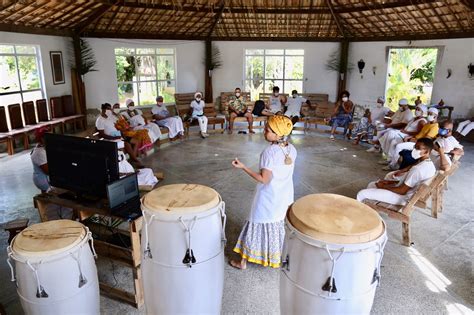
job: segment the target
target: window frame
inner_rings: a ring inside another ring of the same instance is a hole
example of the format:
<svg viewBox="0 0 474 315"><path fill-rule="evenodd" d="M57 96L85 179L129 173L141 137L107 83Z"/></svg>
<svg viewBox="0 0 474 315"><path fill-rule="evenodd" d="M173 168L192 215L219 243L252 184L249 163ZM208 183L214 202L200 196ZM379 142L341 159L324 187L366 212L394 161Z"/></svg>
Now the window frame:
<svg viewBox="0 0 474 315"><path fill-rule="evenodd" d="M137 86L137 102L136 106L141 107L153 106L149 104L142 105L140 99L140 91L139 89L140 83L149 83L154 82L157 94L159 90L159 83L171 81L174 82L175 94L177 87L177 64L176 49L173 47L121 47L114 47L114 63L116 57L119 56L127 57L131 56L135 57L135 69L137 69L135 75L138 80L132 81L119 81L117 77L117 99L119 99L118 90L119 85L129 84ZM156 74L155 80L140 80L140 74L139 67L136 60L140 56L150 56L154 57L155 62ZM174 79L168 80L158 79L158 58L162 56L173 56ZM149 49L151 48L155 50L155 54L145 53L141 54L136 51L142 49ZM117 49L132 50L133 52L129 54L125 53L117 53L116 51ZM169 49L173 51L173 53L160 53L156 52L160 49ZM175 103L175 101L170 103L165 103L166 105ZM115 70L117 71L116 65Z"/></svg>
<svg viewBox="0 0 474 315"><path fill-rule="evenodd" d="M303 90L299 92L304 94L304 86L305 78L304 80L305 50L302 48L294 48L290 49L282 48L244 48L244 60L243 79L243 83L244 87L247 86L247 81L251 81L255 78L247 78L247 57L263 57L263 75L262 80L264 94L268 92L265 92L266 81L272 81L270 80L278 81L282 81L282 86L280 86L280 93L286 93L290 94L292 91L285 91L285 82L288 81L289 82L294 81L302 83L302 88ZM303 57L303 68L302 79L286 79L286 57ZM275 79L266 77L266 57L283 57L283 78L277 78ZM266 54L270 50L282 50L284 54ZM303 51L303 54L288 54L285 52L294 50L299 50ZM252 51L261 50L264 52L261 54L249 54L248 51ZM253 98L259 96L251 96L253 100Z"/></svg>

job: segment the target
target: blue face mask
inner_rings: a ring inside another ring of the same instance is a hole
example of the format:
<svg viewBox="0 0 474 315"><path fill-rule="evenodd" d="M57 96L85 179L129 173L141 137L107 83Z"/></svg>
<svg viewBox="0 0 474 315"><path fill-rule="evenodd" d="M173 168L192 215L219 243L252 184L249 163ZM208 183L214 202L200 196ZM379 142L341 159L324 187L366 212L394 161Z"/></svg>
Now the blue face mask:
<svg viewBox="0 0 474 315"><path fill-rule="evenodd" d="M450 130L445 128L440 128L438 134L441 136L445 136L449 134Z"/></svg>

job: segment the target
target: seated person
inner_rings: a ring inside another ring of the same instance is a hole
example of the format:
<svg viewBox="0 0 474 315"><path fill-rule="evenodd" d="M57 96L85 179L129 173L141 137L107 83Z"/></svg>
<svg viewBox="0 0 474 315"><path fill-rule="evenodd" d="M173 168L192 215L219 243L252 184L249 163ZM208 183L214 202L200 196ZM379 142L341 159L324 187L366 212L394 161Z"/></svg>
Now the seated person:
<svg viewBox="0 0 474 315"><path fill-rule="evenodd" d="M456 134L454 136L459 139L460 137L464 137L468 135L470 131L474 129L474 117L471 118L471 119L460 122L456 130Z"/></svg>
<svg viewBox="0 0 474 315"><path fill-rule="evenodd" d="M127 160L123 151L124 147L124 142L122 141L117 142L118 147L118 151L119 171L120 175L125 175L136 172L137 174L138 185L155 186L158 182L158 180L154 174L152 169L148 168L143 168L136 170L134 168Z"/></svg>
<svg viewBox="0 0 474 315"><path fill-rule="evenodd" d="M298 95L298 94L297 90L293 90L292 93L292 97L287 100L287 108L284 114L285 116L289 117L292 121L293 125L300 120L298 119L303 116L301 113L301 109L303 104L305 103L309 105L311 105L310 101Z"/></svg>
<svg viewBox="0 0 474 315"><path fill-rule="evenodd" d="M112 113L115 118L115 126L121 133L123 137L129 138L136 156L139 152L143 152L150 149L153 145L147 129L133 129L127 120L120 111L120 103L113 104L113 111Z"/></svg>
<svg viewBox="0 0 474 315"><path fill-rule="evenodd" d="M430 159L430 155L433 148L433 140L426 138L422 138L417 140L413 154L417 161L417 163L405 169L393 173L393 179L385 179L370 183L367 188L360 191L357 195L357 200L361 202L367 199L383 202L395 205L405 205L415 192L420 185L430 180L435 175L436 171L434 164Z"/></svg>
<svg viewBox="0 0 474 315"><path fill-rule="evenodd" d="M399 108L391 117L391 124L379 124L377 127L377 134L378 138L383 137L384 133L391 129L401 129L405 127L409 121L413 119L413 115L409 108L407 99L403 98L399 100ZM374 146L366 151L368 152L379 152L380 148L380 141L375 140L372 143Z"/></svg>
<svg viewBox="0 0 474 315"><path fill-rule="evenodd" d="M160 128L156 124L152 123L148 123L147 119L143 116L143 112L139 109L135 108L134 102L131 98L126 100L127 111L121 113L124 118L128 121L131 127L135 130L140 130L144 129L148 131L148 135L152 143L154 143L160 139L161 133Z"/></svg>
<svg viewBox="0 0 474 315"><path fill-rule="evenodd" d="M182 119L178 116L174 116L172 117L163 102L163 96L157 96L156 99L157 104L153 106L151 111L155 120L155 122L158 126L165 127L169 130L169 138L172 139L178 138L182 139L184 135L184 129Z"/></svg>
<svg viewBox="0 0 474 315"><path fill-rule="evenodd" d="M41 127L35 130L35 138L37 143L34 149L31 151L30 156L33 166L33 182L38 189L43 193L50 192L51 188L49 181L49 172L46 151L44 147L44 134L50 131L48 127Z"/></svg>
<svg viewBox="0 0 474 315"><path fill-rule="evenodd" d="M205 103L202 99L202 93L200 92L196 92L194 96L195 99L191 102L190 107L192 111L191 117L191 121L195 119L197 120L199 124L201 137L204 139L208 137L209 135L207 132L208 119L204 114Z"/></svg>
<svg viewBox="0 0 474 315"><path fill-rule="evenodd" d="M397 169L397 165L399 154L399 152L405 149L412 150L417 140L423 138L428 138L434 140L438 134L439 126L437 120L438 110L432 107L428 110L428 114L427 119L428 123L424 125L420 132L413 136L406 136L403 140L403 142L397 144L394 148L389 154L386 161L379 161L380 164L386 164L388 165L382 169L387 170L393 170Z"/></svg>
<svg viewBox="0 0 474 315"><path fill-rule="evenodd" d="M267 116L272 116L276 114L282 114L283 112L283 107L286 103L286 97L285 97L279 93L280 90L278 86L274 86L272 90L274 92L273 93L268 100L266 104L266 108L262 111L262 115Z"/></svg>
<svg viewBox="0 0 474 315"><path fill-rule="evenodd" d="M123 140L121 132L117 129L115 125L117 118L112 111L112 107L109 103L105 103L101 105L101 113L98 117L96 121L96 128L99 133L99 137L104 139L116 141ZM130 158L137 166L141 166L140 162L137 158L137 156L134 149L130 143L130 139L124 139L126 140L124 145L125 151L129 154Z"/></svg>
<svg viewBox="0 0 474 315"><path fill-rule="evenodd" d="M229 134L232 134L233 130L234 121L236 117L244 117L247 119L249 126L249 133L254 134L253 127L253 117L251 112L247 107L245 98L241 96L241 89L236 87L235 92L235 96L231 98L232 99L228 102L229 120Z"/></svg>
<svg viewBox="0 0 474 315"><path fill-rule="evenodd" d="M452 159L464 155L463 147L452 134L453 126L453 122L450 120L446 120L441 123L441 128L439 129L438 136L434 142L434 149L432 153L431 158L437 169L445 171L449 170L452 163Z"/></svg>
<svg viewBox="0 0 474 315"><path fill-rule="evenodd" d="M335 107L334 114L327 120L332 127L331 130L330 139L334 141L334 135L337 127L344 127L344 135L348 128L349 124L352 120L352 115L354 104L349 99L350 93L347 91L343 91L341 94L341 99L337 102Z"/></svg>
<svg viewBox="0 0 474 315"><path fill-rule="evenodd" d="M417 105L415 112L415 117L411 120L408 123L404 128L400 130L394 129L387 130L379 139L380 145L383 152L384 153L389 156L393 154L393 150L395 150L396 145L404 141L402 140L409 136L415 136L421 132L422 128L426 125L427 121L425 117L427 113L428 108L424 105Z"/></svg>
<svg viewBox="0 0 474 315"><path fill-rule="evenodd" d="M356 133L356 138L354 142L355 145L359 144L360 140L365 137L369 140L373 139L377 126L383 122L386 115L387 115L391 112L389 108L384 106L385 100L383 96L379 96L377 100L376 108L369 110L370 115L367 118L365 122L363 117L354 130L355 135Z"/></svg>

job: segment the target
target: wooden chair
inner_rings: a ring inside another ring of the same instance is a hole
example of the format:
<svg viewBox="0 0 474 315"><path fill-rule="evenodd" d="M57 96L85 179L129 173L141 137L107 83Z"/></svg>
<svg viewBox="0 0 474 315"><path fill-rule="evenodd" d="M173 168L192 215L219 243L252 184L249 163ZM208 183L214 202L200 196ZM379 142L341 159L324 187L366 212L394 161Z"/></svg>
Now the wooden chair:
<svg viewBox="0 0 474 315"><path fill-rule="evenodd" d="M22 115L21 108L20 104L12 104L8 105L8 109L10 118L10 123L11 129L9 133L13 142L13 149L15 146L15 138L22 137L23 144L25 149L29 149L29 140L28 133L34 131L34 128L30 127L25 128L23 121Z"/></svg>
<svg viewBox="0 0 474 315"><path fill-rule="evenodd" d="M48 107L47 100L45 99L38 99L40 100L36 100L36 105L37 115L40 123L44 123L42 125L51 127L51 131L54 132L56 128L57 127L61 127L62 123L60 120L56 119L52 119L50 120L48 112Z"/></svg>
<svg viewBox="0 0 474 315"><path fill-rule="evenodd" d="M35 125L38 123L37 120L35 112L35 106L33 101L27 101L29 102L24 102L22 103L22 107L24 115L25 123L27 125Z"/></svg>
<svg viewBox="0 0 474 315"><path fill-rule="evenodd" d="M69 124L72 124L73 128L73 132L75 133L77 128L77 123L79 123L81 127L81 129L85 129L85 115L76 114L76 110L74 102L72 95L65 95L61 97L62 107L63 105L63 113L64 117L62 118L63 126L63 133L68 123Z"/></svg>
<svg viewBox="0 0 474 315"><path fill-rule="evenodd" d="M184 121L185 133L189 136L189 130L191 126L197 126L198 122L195 120L191 123L187 120L191 115L191 110L190 105L194 98L194 93L178 93L174 94L176 106L179 115ZM213 103L207 103L204 109L204 114L208 119L208 125L213 127L213 132L219 132L223 133L225 129L224 130L225 118L217 116L217 112L215 108ZM216 129L216 125L220 125L222 127L220 129ZM203 97L204 100L204 94Z"/></svg>
<svg viewBox="0 0 474 315"><path fill-rule="evenodd" d="M14 151L13 144L13 140L10 134L9 135L9 130L7 122L6 114L6 110L4 106L0 106L0 143L5 143L6 145L7 152L9 155L13 155Z"/></svg>

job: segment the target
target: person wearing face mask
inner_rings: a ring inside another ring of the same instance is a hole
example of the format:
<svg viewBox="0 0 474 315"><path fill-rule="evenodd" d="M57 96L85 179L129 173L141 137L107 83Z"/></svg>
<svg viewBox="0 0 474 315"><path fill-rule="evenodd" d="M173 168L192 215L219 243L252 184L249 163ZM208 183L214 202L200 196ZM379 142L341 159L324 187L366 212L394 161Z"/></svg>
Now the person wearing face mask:
<svg viewBox="0 0 474 315"><path fill-rule="evenodd" d="M301 108L304 103L305 103L310 106L312 106L311 105L310 101L303 97L298 95L298 94L297 90L293 90L292 93L292 97L290 97L287 101L287 108L284 114L286 116L290 118L291 119L293 124L297 123L302 116L301 112Z"/></svg>
<svg viewBox="0 0 474 315"><path fill-rule="evenodd" d="M384 120L385 116L391 113L390 109L384 106L385 100L383 96L379 96L376 103L376 107L369 110L369 113L366 119L362 118L353 131L357 135L353 144L357 145L363 137L367 137L369 141L373 139L377 126Z"/></svg>
<svg viewBox="0 0 474 315"><path fill-rule="evenodd" d="M118 118L114 114L112 110L112 106L108 103L101 104L101 113L98 117L95 124L96 128L99 133L99 137L108 140L114 141L118 141L122 140L122 135L120 131L116 128L115 124ZM124 146L125 150L129 155L132 162L134 162L137 167L142 167L141 163L137 158L136 152L130 142L131 138L126 138Z"/></svg>
<svg viewBox="0 0 474 315"><path fill-rule="evenodd" d="M148 135L152 143L154 143L160 139L161 133L160 129L157 125L152 123L148 123L141 110L136 108L133 99L127 99L126 102L127 110L120 114L128 121L130 125L133 130L143 130L143 129L148 131Z"/></svg>
<svg viewBox="0 0 474 315"><path fill-rule="evenodd" d="M397 144L393 150L391 150L387 159L390 163L383 170L392 170L397 169L397 165L399 154L402 150L406 149L410 150L414 148L415 142L419 139L424 138L428 138L433 140L438 136L439 125L437 121L438 111L436 108L433 107L428 110L427 123L423 126L420 132L413 136L406 136L403 140L403 142Z"/></svg>
<svg viewBox="0 0 474 315"><path fill-rule="evenodd" d="M377 135L379 139L375 139L371 143L374 145L366 151L368 152L380 152L380 142L379 140L388 130L393 129L401 129L405 127L409 121L413 119L413 115L409 108L408 104L408 100L404 98L399 100L399 108L396 112L391 115L391 124L382 124L377 125Z"/></svg>
<svg viewBox="0 0 474 315"><path fill-rule="evenodd" d="M387 174L390 176L384 179L369 183L366 189L359 191L357 195L357 200L361 202L365 200L373 200L387 203L395 205L405 205L415 192L420 185L430 180L436 174L436 170L435 166L431 160L430 155L433 149L433 140L428 138L421 138L415 143L415 147L412 153L413 158L417 160L416 164L410 166L405 169Z"/></svg>
<svg viewBox="0 0 474 315"><path fill-rule="evenodd" d="M379 164L388 165L390 161L387 158L393 156L393 150L395 150L396 145L402 142L406 137L410 136L414 136L418 134L422 129L427 122L426 117L428 109L425 105L418 105L415 110L415 116L403 129L399 130L395 129L391 129L387 130L379 140L381 148L387 159L379 162Z"/></svg>
<svg viewBox="0 0 474 315"><path fill-rule="evenodd" d="M283 108L283 107L286 103L286 98L282 95L279 94L280 90L278 86L274 86L272 90L273 92L271 96L269 98L267 103L266 104L266 108L262 111L262 115L267 116L272 116L278 114L282 114Z"/></svg>
<svg viewBox="0 0 474 315"><path fill-rule="evenodd" d="M344 127L344 135L346 134L349 124L352 120L352 112L355 105L349 100L350 94L348 91L343 91L341 94L341 99L336 104L335 108L334 113L328 121L331 126L332 126L331 131L330 139L334 141L334 135L337 127Z"/></svg>
<svg viewBox="0 0 474 315"><path fill-rule="evenodd" d="M200 92L196 92L194 96L194 100L191 102L190 107L192 111L192 115L191 120L197 119L196 120L198 121L200 128L201 132L200 133L202 138L204 139L208 137L209 136L207 132L208 119L204 114L205 103L202 99L202 93Z"/></svg>
<svg viewBox="0 0 474 315"><path fill-rule="evenodd" d="M449 170L452 163L452 159L464 155L463 147L452 134L453 127L453 122L450 120L446 120L441 123L441 127L439 129L438 136L434 142L434 149L432 153L431 158L436 168L445 171Z"/></svg>
<svg viewBox="0 0 474 315"><path fill-rule="evenodd" d="M143 168L135 170L135 169L126 159L124 152L123 153L125 143L122 141L117 142L118 152L119 172L120 176L127 175L133 173L137 173L137 180L139 186L149 186L154 187L158 182L158 180L151 168Z"/></svg>
<svg viewBox="0 0 474 315"><path fill-rule="evenodd" d="M246 100L241 94L241 88L235 88L234 92L234 96L230 98L230 100L227 105L229 114L229 126L228 133L231 134L233 133L233 127L235 118L240 117L245 117L249 125L249 133L254 135L253 126L253 118L251 110L247 107Z"/></svg>
<svg viewBox="0 0 474 315"><path fill-rule="evenodd" d="M158 126L165 127L169 130L169 138L172 139L178 138L182 139L184 135L184 130L183 123L180 117L176 116L172 117L163 102L163 97L159 95L156 99L157 103L158 104L154 105L151 111L153 115L154 121Z"/></svg>

